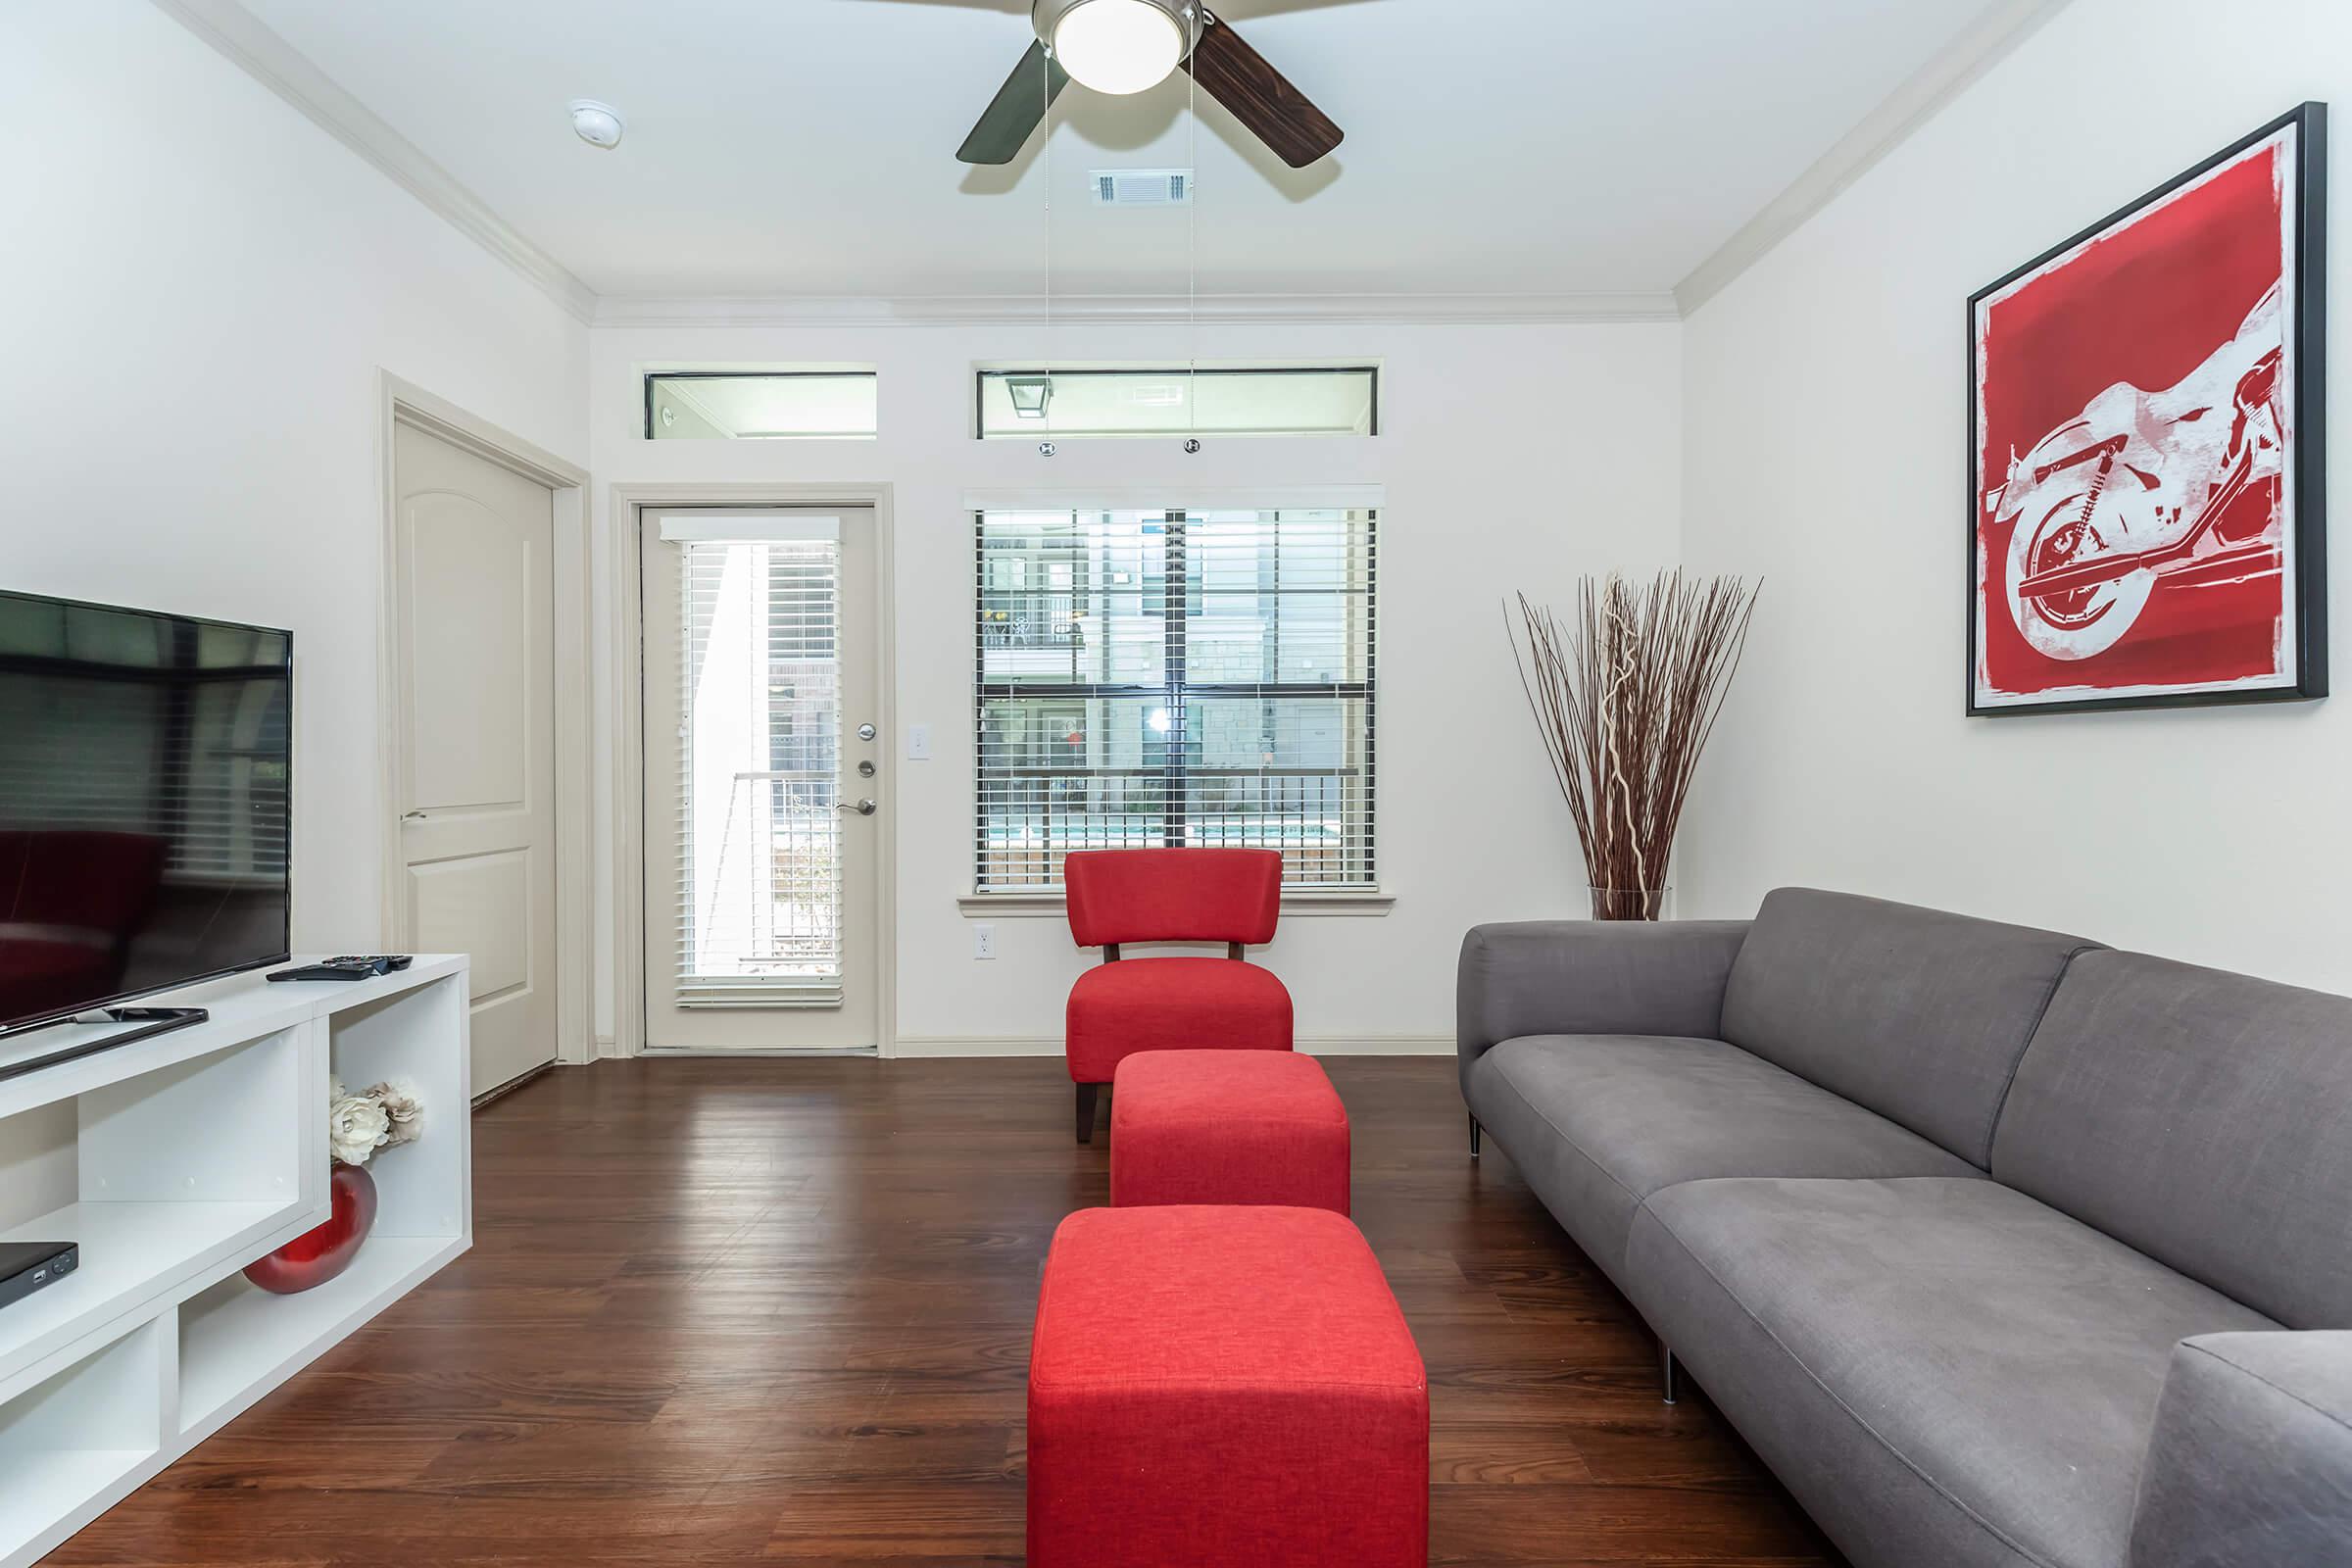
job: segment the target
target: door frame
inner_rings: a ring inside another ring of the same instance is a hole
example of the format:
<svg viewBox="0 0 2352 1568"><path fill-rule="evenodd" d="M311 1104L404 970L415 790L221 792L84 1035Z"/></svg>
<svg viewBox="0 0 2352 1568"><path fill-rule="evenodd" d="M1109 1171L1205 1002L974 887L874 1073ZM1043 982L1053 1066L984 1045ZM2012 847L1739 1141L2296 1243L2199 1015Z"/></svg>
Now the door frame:
<svg viewBox="0 0 2352 1568"><path fill-rule="evenodd" d="M615 1005L612 1054L626 1058L647 1055L645 968L642 530L644 513L686 507L835 507L870 510L874 528L874 635L879 713L876 719L889 757L897 744L897 706L893 491L890 483L724 483L642 482L610 486L608 557L612 572L612 847ZM897 1056L897 884L899 773L887 774L877 817L875 983L878 1056ZM726 1052L729 1056L807 1055L808 1053Z"/></svg>
<svg viewBox="0 0 2352 1568"><path fill-rule="evenodd" d="M590 532L586 502L588 471L388 371L378 369L378 450L382 503L378 594L379 785L381 792L381 945L394 945L409 916L400 819L388 808L397 802L406 760L398 719L399 676L408 649L398 611L398 494L394 431L407 424L550 489L553 500L553 589L555 852L556 901L556 1064L582 1065L594 1057L592 937L594 878L592 710L590 662Z"/></svg>

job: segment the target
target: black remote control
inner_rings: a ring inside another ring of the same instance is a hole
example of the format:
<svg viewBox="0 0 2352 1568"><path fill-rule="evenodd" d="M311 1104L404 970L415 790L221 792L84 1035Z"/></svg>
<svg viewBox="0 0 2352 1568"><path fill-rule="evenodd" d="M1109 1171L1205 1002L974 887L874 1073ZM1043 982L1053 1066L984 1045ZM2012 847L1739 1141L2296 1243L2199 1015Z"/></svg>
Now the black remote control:
<svg viewBox="0 0 2352 1568"><path fill-rule="evenodd" d="M266 977L270 981L362 981L407 968L413 963L413 956L406 955L378 955L374 956L344 956L331 957L318 963L270 972Z"/></svg>

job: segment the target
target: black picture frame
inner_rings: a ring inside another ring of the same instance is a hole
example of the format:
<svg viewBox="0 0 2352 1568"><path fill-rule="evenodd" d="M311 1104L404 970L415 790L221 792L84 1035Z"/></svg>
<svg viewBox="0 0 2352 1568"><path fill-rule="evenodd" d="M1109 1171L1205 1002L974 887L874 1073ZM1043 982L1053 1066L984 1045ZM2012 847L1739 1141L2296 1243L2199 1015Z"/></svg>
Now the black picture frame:
<svg viewBox="0 0 2352 1568"><path fill-rule="evenodd" d="M2328 639L2326 542L2327 491L2327 226L2328 105L2315 101L2301 104L1970 295L1966 311L1968 519L1965 534L1966 713L1972 717L2013 717L2083 712L2315 701L2328 696ZM1984 488L1978 349L1982 313L1988 298L2116 227L2207 173L2284 132L2292 132L2291 192L2295 216L2294 253L2283 261L2292 273L2294 316L2283 327L2292 366L2292 447L2286 457L2292 471L2294 580L2282 587L2295 609L2292 683L2253 689L2145 693L1995 704L1979 702L1980 621L1979 549Z"/></svg>

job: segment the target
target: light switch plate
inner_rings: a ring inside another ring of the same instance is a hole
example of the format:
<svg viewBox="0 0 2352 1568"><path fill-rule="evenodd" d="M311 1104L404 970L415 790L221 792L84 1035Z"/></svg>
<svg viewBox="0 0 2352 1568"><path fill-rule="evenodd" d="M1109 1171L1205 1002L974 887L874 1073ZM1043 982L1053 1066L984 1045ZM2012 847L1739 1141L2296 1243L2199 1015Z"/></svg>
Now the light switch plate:
<svg viewBox="0 0 2352 1568"><path fill-rule="evenodd" d="M927 724L910 724L907 730L907 760L913 761L923 761L931 760L931 727Z"/></svg>

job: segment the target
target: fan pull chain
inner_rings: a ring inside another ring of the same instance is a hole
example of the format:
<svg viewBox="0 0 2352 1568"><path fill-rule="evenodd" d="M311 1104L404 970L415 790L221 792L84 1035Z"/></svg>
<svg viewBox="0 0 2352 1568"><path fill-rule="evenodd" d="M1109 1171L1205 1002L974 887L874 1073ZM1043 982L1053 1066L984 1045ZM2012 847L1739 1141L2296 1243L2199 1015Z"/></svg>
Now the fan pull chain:
<svg viewBox="0 0 2352 1568"><path fill-rule="evenodd" d="M1187 64L1188 165L1192 171L1191 200L1187 204L1188 241L1187 278L1188 351L1188 381L1187 396L1189 432L1184 451L1191 455L1200 451L1198 394L1199 387L1198 253L1199 170L1198 155L1199 122L1198 108L1199 80ZM1200 8L1193 23L1193 44L1196 49L1209 21L1205 8Z"/></svg>
<svg viewBox="0 0 2352 1568"><path fill-rule="evenodd" d="M1044 145L1040 154L1044 167L1044 230L1043 251L1042 352L1040 360L1046 370L1050 387L1054 363L1053 344L1054 310L1053 305L1053 220L1054 162L1053 158L1054 109L1053 73L1055 67L1050 42L1042 52L1041 91L1046 95L1043 122ZM1056 445L1051 438L1052 421L1050 401L1047 410L1047 438L1039 443L1040 454L1049 459L1056 455Z"/></svg>

